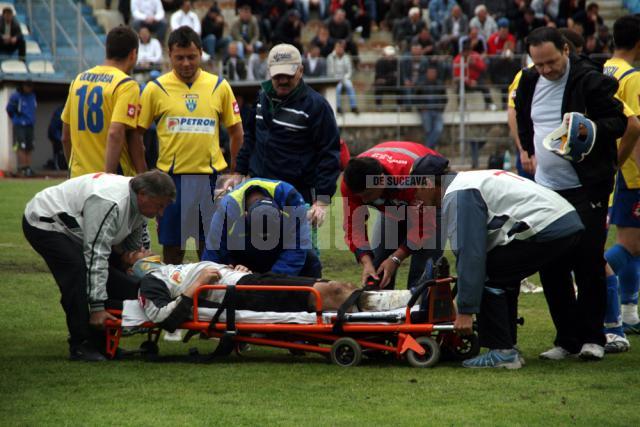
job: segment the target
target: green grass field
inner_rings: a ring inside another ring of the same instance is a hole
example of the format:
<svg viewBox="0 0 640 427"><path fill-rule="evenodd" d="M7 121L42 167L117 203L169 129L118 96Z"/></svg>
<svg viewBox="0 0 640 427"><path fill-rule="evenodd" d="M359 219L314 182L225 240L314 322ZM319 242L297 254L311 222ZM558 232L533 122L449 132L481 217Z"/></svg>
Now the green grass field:
<svg viewBox="0 0 640 427"><path fill-rule="evenodd" d="M25 203L38 190L56 182L43 180L23 181L1 180L0 185L2 212L0 219L0 270L3 279L0 285L0 425L374 425L612 425L629 426L640 425L640 411L637 404L640 393L640 338L631 336L632 349L629 353L607 356L603 362L587 363L576 360L544 362L537 359L537 354L551 346L553 330L543 297L539 294L521 296L521 313L527 321L520 330L519 343L527 362L525 367L517 371L495 370L466 370L453 363L441 363L432 369L414 369L402 361L384 363L364 360L359 367L347 369L328 364L321 356L293 357L283 350L254 347L245 357L232 356L222 361L206 365L185 363L180 361L146 362L140 359L94 364L67 361L66 328L57 288L44 263L23 238L20 223ZM356 281L360 273L350 253L343 250L323 250L324 276ZM196 344L202 352L214 348L210 342L175 344L160 341L161 354L181 356ZM139 336L123 340L123 347L134 348L143 340ZM405 283L406 270L398 283Z"/></svg>

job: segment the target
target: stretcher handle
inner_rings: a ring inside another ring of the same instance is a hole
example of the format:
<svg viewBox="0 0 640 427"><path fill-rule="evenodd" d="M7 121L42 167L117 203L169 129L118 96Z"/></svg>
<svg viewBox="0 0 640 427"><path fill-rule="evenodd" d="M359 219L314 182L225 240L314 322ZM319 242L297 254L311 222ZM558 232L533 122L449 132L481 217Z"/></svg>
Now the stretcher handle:
<svg viewBox="0 0 640 427"><path fill-rule="evenodd" d="M289 286L269 285L265 286L261 285L236 285L235 287L236 291L289 291L308 292L313 294L315 298L315 309L318 323L322 323L322 313L323 309L321 296L318 290L312 287L306 286ZM226 291L228 285L216 284L214 285L210 284L208 285L203 285L196 289L193 298L193 317L194 321L198 321L198 299L201 292L212 290L221 290Z"/></svg>
<svg viewBox="0 0 640 427"><path fill-rule="evenodd" d="M453 282L453 278L448 277L441 279L430 279L422 284L417 286L412 296L407 304L407 308L412 308L423 293L426 288L437 285L442 284L449 284Z"/></svg>

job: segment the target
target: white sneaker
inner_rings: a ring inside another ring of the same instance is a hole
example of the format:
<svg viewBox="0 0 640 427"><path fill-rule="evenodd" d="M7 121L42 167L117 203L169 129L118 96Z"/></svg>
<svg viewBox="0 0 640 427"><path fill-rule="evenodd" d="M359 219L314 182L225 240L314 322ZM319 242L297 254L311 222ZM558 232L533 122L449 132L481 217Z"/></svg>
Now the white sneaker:
<svg viewBox="0 0 640 427"><path fill-rule="evenodd" d="M607 342L604 348L606 353L619 353L628 351L630 348L630 344L629 340L622 336L616 334L610 333L606 333Z"/></svg>
<svg viewBox="0 0 640 427"><path fill-rule="evenodd" d="M582 346L581 352L580 350L579 357L583 360L601 360L604 356L605 351L603 346L597 344L591 343L587 343Z"/></svg>
<svg viewBox="0 0 640 427"><path fill-rule="evenodd" d="M183 330L181 329L177 329L173 332L164 331L163 341L177 342L182 341L183 335Z"/></svg>
<svg viewBox="0 0 640 427"><path fill-rule="evenodd" d="M544 352L539 355L539 358L545 360L562 360L574 355L560 346L556 346Z"/></svg>
<svg viewBox="0 0 640 427"><path fill-rule="evenodd" d="M529 278L526 278L521 281L520 286L520 292L526 294L533 294L543 292L543 288L540 286L538 286L532 282L527 279Z"/></svg>

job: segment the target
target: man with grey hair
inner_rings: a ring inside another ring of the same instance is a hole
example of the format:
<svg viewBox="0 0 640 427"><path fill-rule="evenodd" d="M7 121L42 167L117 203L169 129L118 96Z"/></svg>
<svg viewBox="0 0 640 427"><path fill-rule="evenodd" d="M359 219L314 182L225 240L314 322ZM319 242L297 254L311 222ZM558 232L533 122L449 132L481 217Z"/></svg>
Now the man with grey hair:
<svg viewBox="0 0 640 427"><path fill-rule="evenodd" d="M104 308L108 298L124 299L137 297L137 286L129 281L118 280L116 270L109 267L109 256L141 249L143 230L148 218L153 218L162 214L164 210L176 197L176 189L172 179L164 173L155 169L132 178L104 173L82 175L46 189L36 194L27 204L22 221L25 238L46 262L62 294L61 304L65 312L69 332L70 360L98 361L106 360L99 350L104 341L102 334L92 331L91 327L102 328L105 320L113 318Z"/></svg>
<svg viewBox="0 0 640 427"><path fill-rule="evenodd" d="M495 20L489 13L486 6L483 3L475 7L474 16L469 23L469 27L474 27L478 28L480 34L487 40L488 40L490 36L498 30L497 24Z"/></svg>

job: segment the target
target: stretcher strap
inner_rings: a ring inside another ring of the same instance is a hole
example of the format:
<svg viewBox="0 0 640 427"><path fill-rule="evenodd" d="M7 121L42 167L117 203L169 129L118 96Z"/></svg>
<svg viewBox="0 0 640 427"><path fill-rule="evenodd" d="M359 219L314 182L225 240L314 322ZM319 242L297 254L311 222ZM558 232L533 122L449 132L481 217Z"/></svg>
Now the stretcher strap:
<svg viewBox="0 0 640 427"><path fill-rule="evenodd" d="M419 298L426 292L427 288L431 287L437 283L435 280L431 279L417 286L412 289L413 294L407 304L408 307L413 307Z"/></svg>
<svg viewBox="0 0 640 427"><path fill-rule="evenodd" d="M215 326L221 316L222 312L226 310L226 329L225 333L228 335L236 335L235 314L237 295L235 285L228 285L222 302L220 306L211 320L209 325L209 329L215 329Z"/></svg>
<svg viewBox="0 0 640 427"><path fill-rule="evenodd" d="M345 301L339 308L337 312L337 316L333 328L333 332L336 334L343 334L343 324L345 320L345 315L349 309L353 306L357 304L360 298L365 289L356 289Z"/></svg>

